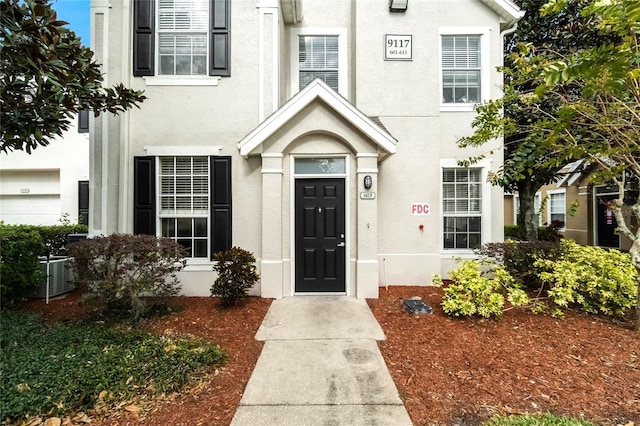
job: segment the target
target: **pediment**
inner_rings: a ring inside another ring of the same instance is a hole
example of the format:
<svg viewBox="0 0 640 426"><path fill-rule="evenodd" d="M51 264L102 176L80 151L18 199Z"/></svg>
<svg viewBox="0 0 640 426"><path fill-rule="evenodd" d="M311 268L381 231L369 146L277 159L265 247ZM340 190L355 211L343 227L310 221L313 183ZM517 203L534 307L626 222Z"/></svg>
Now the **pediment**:
<svg viewBox="0 0 640 426"><path fill-rule="evenodd" d="M261 153L260 146L269 138L285 126L296 119L304 111L316 102L331 110L332 113L340 117L341 121L345 122L367 138L372 144L376 145L378 150L387 155L396 153L396 139L372 118L368 117L322 81L317 78L294 96L280 108L272 114L241 140L238 144L241 155L247 157Z"/></svg>

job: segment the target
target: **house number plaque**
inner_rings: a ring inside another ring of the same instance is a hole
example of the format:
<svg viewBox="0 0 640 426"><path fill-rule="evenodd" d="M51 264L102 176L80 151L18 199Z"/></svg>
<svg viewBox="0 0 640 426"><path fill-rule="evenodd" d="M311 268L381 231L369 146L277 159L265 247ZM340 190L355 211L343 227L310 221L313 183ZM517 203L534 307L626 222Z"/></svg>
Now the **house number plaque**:
<svg viewBox="0 0 640 426"><path fill-rule="evenodd" d="M385 34L385 60L412 60L412 35Z"/></svg>
<svg viewBox="0 0 640 426"><path fill-rule="evenodd" d="M376 193L374 192L361 192L360 194L360 198L364 200L371 200L375 199L376 195Z"/></svg>

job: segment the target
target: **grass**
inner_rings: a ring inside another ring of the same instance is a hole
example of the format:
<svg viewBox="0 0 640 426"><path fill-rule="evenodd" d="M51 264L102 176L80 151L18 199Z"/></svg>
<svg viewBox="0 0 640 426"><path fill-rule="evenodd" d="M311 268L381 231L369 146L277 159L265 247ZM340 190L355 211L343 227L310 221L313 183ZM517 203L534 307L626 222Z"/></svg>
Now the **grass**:
<svg viewBox="0 0 640 426"><path fill-rule="evenodd" d="M146 332L101 324L58 324L50 326L44 324L38 315L26 312L6 311L0 314L2 333L0 337L0 374L2 381L0 396L0 420L15 419L29 415L68 415L95 407L97 400L114 402L130 401L139 396L177 391L194 382L210 367L221 363L225 355L219 346L194 339L158 337Z"/></svg>
<svg viewBox="0 0 640 426"><path fill-rule="evenodd" d="M550 414L545 415L528 415L518 416L496 417L486 422L482 423L483 426L594 426L594 424L586 421L564 417L560 417Z"/></svg>

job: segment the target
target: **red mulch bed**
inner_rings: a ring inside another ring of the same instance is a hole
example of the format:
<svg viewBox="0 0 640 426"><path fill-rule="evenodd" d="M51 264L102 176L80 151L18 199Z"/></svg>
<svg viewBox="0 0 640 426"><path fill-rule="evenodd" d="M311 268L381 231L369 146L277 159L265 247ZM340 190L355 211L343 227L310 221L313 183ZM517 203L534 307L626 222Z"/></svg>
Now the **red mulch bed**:
<svg viewBox="0 0 640 426"><path fill-rule="evenodd" d="M387 340L380 343L380 348L410 416L416 425L476 425L495 414L550 412L588 419L604 425L640 423L640 336L631 330L632 320L622 323L569 311L563 320L516 310L507 311L501 320L453 319L444 315L440 307L442 292L440 288L395 286L380 289L380 299L369 301L369 305L385 332ZM216 298L172 298L171 303L181 306L177 312L150 321L144 326L157 333L189 334L219 343L228 353L228 361L198 387L142 407L142 412L129 412L123 408L112 412L105 418L90 418L92 425L229 425L263 345L253 338L272 301L251 297L240 306L227 310L219 310ZM42 301L30 301L23 307L44 313L46 319L67 321L81 318L92 307L76 303L80 294L72 293L47 305ZM432 315L413 315L402 309L402 300L418 295L435 309Z"/></svg>
<svg viewBox="0 0 640 426"><path fill-rule="evenodd" d="M440 306L443 290L432 287L401 287L380 288L380 299L369 301L369 305L385 332L387 339L379 345L396 385L414 424L473 425L496 414L547 413L580 417L605 425L625 424L640 421L640 334L632 332L632 319L622 323L569 311L562 320L517 309L507 311L501 320L457 319L446 316ZM413 315L403 310L401 301L417 295L433 307L433 315Z"/></svg>

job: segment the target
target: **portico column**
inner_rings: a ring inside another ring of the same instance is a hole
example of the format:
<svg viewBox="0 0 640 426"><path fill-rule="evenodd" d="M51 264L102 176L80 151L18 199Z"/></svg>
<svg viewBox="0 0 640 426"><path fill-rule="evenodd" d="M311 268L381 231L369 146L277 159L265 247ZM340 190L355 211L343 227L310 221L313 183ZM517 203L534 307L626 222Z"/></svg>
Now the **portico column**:
<svg viewBox="0 0 640 426"><path fill-rule="evenodd" d="M278 299L283 297L282 232L282 188L283 170L282 166L283 154L274 154L262 153L262 233L261 288L261 296L267 298L274 298Z"/></svg>
<svg viewBox="0 0 640 426"><path fill-rule="evenodd" d="M378 199L377 195L378 183L377 153L358 153L357 158L357 166L356 175L358 192L357 197L357 230L356 297L360 299L365 298L378 298L378 275L377 246L378 238L377 207ZM369 190L364 187L364 176L371 176L372 185Z"/></svg>

